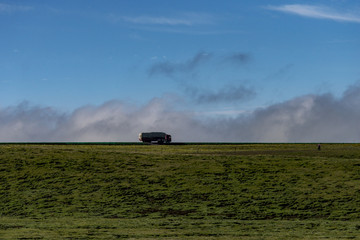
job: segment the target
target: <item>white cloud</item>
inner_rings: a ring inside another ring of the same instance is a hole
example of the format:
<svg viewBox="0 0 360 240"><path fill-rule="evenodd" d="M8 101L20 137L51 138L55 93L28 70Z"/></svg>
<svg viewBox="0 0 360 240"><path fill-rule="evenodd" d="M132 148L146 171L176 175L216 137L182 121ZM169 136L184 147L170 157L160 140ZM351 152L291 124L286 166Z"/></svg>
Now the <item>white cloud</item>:
<svg viewBox="0 0 360 240"><path fill-rule="evenodd" d="M360 23L360 13L355 14L348 12L342 12L332 8L323 6L310 5L294 4L289 5L275 6L268 6L267 9L284 12L286 13L293 14L305 17L321 19L325 19L343 22L349 22Z"/></svg>

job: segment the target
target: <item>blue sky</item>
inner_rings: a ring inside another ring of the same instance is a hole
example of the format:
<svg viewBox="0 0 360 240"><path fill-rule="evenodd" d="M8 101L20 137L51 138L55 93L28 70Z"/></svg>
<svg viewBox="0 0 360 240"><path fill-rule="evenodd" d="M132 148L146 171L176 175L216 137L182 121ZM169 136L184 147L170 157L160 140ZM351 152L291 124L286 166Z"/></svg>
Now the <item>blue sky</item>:
<svg viewBox="0 0 360 240"><path fill-rule="evenodd" d="M352 88L356 88L360 79L360 3L354 0L298 1L239 1L235 0L219 1L163 1L127 0L87 1L83 0L69 1L12 1L0 0L0 29L1 33L0 58L0 123L10 137L15 124L25 120L18 113L47 115L49 130L38 134L24 121L16 136L2 139L11 141L34 140L90 140L131 141L135 132L163 128L178 135L180 140L208 141L215 138L207 131L229 122L238 124L258 118L258 111L265 111L310 96L314 99L325 96L331 96L332 102L341 102ZM161 121L152 119L153 124L139 123L123 134L120 125L109 127L114 136L97 128L92 120L92 130L80 137L59 134L60 124L69 124L83 109L91 109L89 116L99 114L99 122L117 119L125 125L129 125L131 116L145 110L155 112L160 108L163 116L167 114L191 116L185 120L196 123L188 127L192 131L194 126L207 129L193 137L182 135L179 127L154 124ZM317 140L338 141L334 135L321 137L289 137L291 130L283 123L287 131L265 137L253 137L258 134L250 133L244 137L232 136L231 141L308 141ZM116 116L101 113L110 105L112 110L108 113L119 112ZM356 136L347 139L345 134L342 141L355 141ZM35 118L32 122L39 125L42 120ZM218 141L227 141L226 136L220 136ZM215 121L217 125L210 125Z"/></svg>

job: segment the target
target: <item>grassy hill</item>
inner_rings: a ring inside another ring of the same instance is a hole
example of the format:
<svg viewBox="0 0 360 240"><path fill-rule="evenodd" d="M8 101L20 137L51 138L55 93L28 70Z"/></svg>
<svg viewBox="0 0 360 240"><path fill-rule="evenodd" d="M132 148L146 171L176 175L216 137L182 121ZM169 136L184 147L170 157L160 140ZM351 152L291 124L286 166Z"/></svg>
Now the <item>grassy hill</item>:
<svg viewBox="0 0 360 240"><path fill-rule="evenodd" d="M79 145L5 144L0 146L0 238L12 239L27 238L62 239L66 238L101 239L133 238L138 239L160 238L175 239L235 239L240 237L244 239L312 239L325 237L336 239L360 236L360 144L324 144L319 152L315 144L292 144L146 145Z"/></svg>

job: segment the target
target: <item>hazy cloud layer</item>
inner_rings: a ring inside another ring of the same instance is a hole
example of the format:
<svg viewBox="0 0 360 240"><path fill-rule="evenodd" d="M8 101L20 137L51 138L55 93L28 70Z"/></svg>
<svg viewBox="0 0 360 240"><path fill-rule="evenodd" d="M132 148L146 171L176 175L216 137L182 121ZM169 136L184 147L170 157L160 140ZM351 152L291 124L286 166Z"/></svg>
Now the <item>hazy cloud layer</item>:
<svg viewBox="0 0 360 240"><path fill-rule="evenodd" d="M332 8L324 6L311 5L295 4L288 4L290 5L274 6L268 6L267 9L284 12L286 13L293 14L305 17L321 19L325 19L337 21L348 22L360 23L360 13L355 14L350 12L342 12Z"/></svg>
<svg viewBox="0 0 360 240"><path fill-rule="evenodd" d="M190 12L186 13L178 14L178 16L154 16L149 15L137 16L124 16L120 17L112 16L113 20L122 20L126 22L134 24L151 25L167 25L172 26L183 25L188 26L204 24L213 24L214 19L211 15L203 13Z"/></svg>
<svg viewBox="0 0 360 240"><path fill-rule="evenodd" d="M187 61L177 63L169 61L165 61L153 64L148 71L149 77L160 76L165 76L176 81L187 95L197 103L206 104L224 102L232 102L249 100L256 95L255 90L241 85L230 84L223 80L224 85L218 89L201 89L196 86L196 79L192 76L197 75L199 68L203 67L206 63L211 63L208 65L213 67L220 63L224 64L228 64L234 67L242 66L250 61L250 54L237 52L224 56L217 56L213 53L199 52Z"/></svg>
<svg viewBox="0 0 360 240"><path fill-rule="evenodd" d="M202 51L197 53L191 58L183 62L173 62L169 60L155 63L148 69L148 74L150 78L157 75L162 75L170 77L176 74L186 73L190 73L196 70L207 63L213 60L212 64L215 65L219 63L228 64L242 65L249 62L251 59L251 55L247 53L237 52L232 53L224 56L217 56L215 53L205 52Z"/></svg>
<svg viewBox="0 0 360 240"><path fill-rule="evenodd" d="M16 5L10 4L0 3L0 13L10 13L21 12L25 12L33 10L34 8L30 6L20 5Z"/></svg>
<svg viewBox="0 0 360 240"><path fill-rule="evenodd" d="M187 19L174 18L162 17L157 17L143 16L139 16L137 17L123 17L123 20L127 22L138 24L151 24L170 25L192 25L192 24L191 20Z"/></svg>
<svg viewBox="0 0 360 240"><path fill-rule="evenodd" d="M189 88L188 91L189 94L197 103L204 104L204 103L209 104L223 102L232 102L245 101L255 97L256 93L253 89L245 87L246 86L226 86L222 88L215 91L205 90L201 90L194 88Z"/></svg>
<svg viewBox="0 0 360 240"><path fill-rule="evenodd" d="M238 53L233 53L229 55L224 57L224 63L229 63L238 64L242 65L249 62L251 59L251 58L250 54L246 53L236 52Z"/></svg>
<svg viewBox="0 0 360 240"><path fill-rule="evenodd" d="M157 63L156 63L149 68L148 73L150 77L154 76L155 75L164 75L170 77L174 75L174 74L185 73L183 72L188 73L193 71L202 64L203 64L212 58L213 55L209 53L204 52L200 52L196 54L192 57L192 58L184 62L179 62L177 63L169 61L165 61Z"/></svg>
<svg viewBox="0 0 360 240"><path fill-rule="evenodd" d="M196 114L191 112L177 111L163 99L159 98L154 99L145 106L133 108L122 102L116 101L107 102L100 106L84 106L71 113L65 114L46 107L37 107L24 103L17 106L0 109L0 141L4 142L11 141L137 141L138 133L144 131L164 131L173 135L173 140L186 142L194 141L245 142L358 142L360 138L359 120L360 116L360 87L356 85L349 88L341 98L335 98L332 94L302 96L288 101L257 110L249 115L238 115L238 117L229 119L200 117Z"/></svg>

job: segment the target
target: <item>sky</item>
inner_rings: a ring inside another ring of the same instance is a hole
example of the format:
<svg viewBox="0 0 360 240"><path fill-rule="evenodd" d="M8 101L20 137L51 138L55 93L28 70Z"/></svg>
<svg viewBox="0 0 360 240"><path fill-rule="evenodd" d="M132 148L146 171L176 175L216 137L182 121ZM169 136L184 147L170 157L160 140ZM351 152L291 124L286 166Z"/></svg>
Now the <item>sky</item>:
<svg viewBox="0 0 360 240"><path fill-rule="evenodd" d="M34 0L0 0L0 142L45 141L53 142L64 141L117 141L136 142L139 132L162 131L169 133L175 142L360 142L360 2L356 0L283 1L247 0L199 0L195 1L179 0L168 1L164 0L72 0L56 1Z"/></svg>

